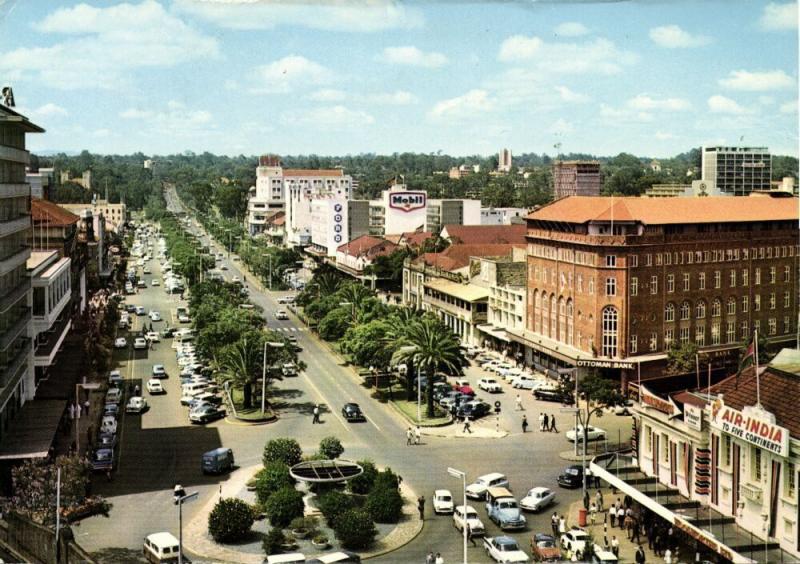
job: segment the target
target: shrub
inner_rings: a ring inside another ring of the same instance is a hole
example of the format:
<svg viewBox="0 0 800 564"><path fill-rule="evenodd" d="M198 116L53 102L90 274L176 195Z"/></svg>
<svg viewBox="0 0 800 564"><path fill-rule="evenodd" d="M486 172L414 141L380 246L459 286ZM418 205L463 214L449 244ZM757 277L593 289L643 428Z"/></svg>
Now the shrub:
<svg viewBox="0 0 800 564"><path fill-rule="evenodd" d="M317 518L312 516L307 517L297 517L290 522L289 527L292 530L298 530L303 529L309 532L309 534L314 535L316 534L319 522Z"/></svg>
<svg viewBox="0 0 800 564"><path fill-rule="evenodd" d="M319 453L323 455L327 459L332 460L338 458L344 452L344 448L338 438L331 436L322 439L319 446Z"/></svg>
<svg viewBox="0 0 800 564"><path fill-rule="evenodd" d="M294 483L289 473L289 468L285 464L277 462L272 462L259 472L256 477L255 486L256 497L259 504L264 505L272 494L284 487L293 487Z"/></svg>
<svg viewBox="0 0 800 564"><path fill-rule="evenodd" d="M354 508L354 502L351 497L341 492L333 490L326 493L319 497L318 506L331 528L335 528L338 517L344 512Z"/></svg>
<svg viewBox="0 0 800 564"><path fill-rule="evenodd" d="M265 536L262 542L262 548L267 556L279 553L282 551L282 546L286 539L282 530L278 528L272 528Z"/></svg>
<svg viewBox="0 0 800 564"><path fill-rule="evenodd" d="M386 488L387 489L393 489L397 490L399 486L399 479L397 475L393 473L391 469L387 467L387 469L378 473L375 478L372 489Z"/></svg>
<svg viewBox="0 0 800 564"><path fill-rule="evenodd" d="M349 480L347 484L350 491L355 494L367 494L373 487L378 472L373 462L369 460L362 460L357 463L363 468L363 473Z"/></svg>
<svg viewBox="0 0 800 564"><path fill-rule="evenodd" d="M396 487L379 487L376 485L369 494L366 501L365 508L373 520L379 523L396 523L399 519L402 513L403 500Z"/></svg>
<svg viewBox="0 0 800 564"><path fill-rule="evenodd" d="M300 492L290 487L283 487L271 495L267 500L265 504L265 512L269 518L272 526L282 528L286 527L291 521L297 517L302 517L304 512L303 494Z"/></svg>
<svg viewBox="0 0 800 564"><path fill-rule="evenodd" d="M297 441L289 438L277 438L267 442L264 448L262 460L265 467L274 462L280 462L290 467L300 462L302 458L302 451Z"/></svg>
<svg viewBox="0 0 800 564"><path fill-rule="evenodd" d="M222 498L215 506L209 516L208 525L209 533L216 542L223 543L237 542L245 538L249 532L254 522L254 513L251 506L242 500L235 498Z"/></svg>
<svg viewBox="0 0 800 564"><path fill-rule="evenodd" d="M371 545L377 533L375 526L367 512L359 509L350 509L345 511L337 518L334 530L336 536L341 542L343 547L349 549L363 549Z"/></svg>

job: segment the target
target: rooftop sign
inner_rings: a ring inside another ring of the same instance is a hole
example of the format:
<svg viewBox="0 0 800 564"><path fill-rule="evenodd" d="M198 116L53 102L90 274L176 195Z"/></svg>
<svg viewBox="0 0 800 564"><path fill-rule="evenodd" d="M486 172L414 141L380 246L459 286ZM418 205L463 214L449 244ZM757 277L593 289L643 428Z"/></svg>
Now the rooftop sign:
<svg viewBox="0 0 800 564"><path fill-rule="evenodd" d="M781 427L770 421L770 414L762 410L754 409L746 413L725 405L722 398L718 398L711 404L711 426L725 433L783 457L789 457L789 443L790 433L788 429Z"/></svg>

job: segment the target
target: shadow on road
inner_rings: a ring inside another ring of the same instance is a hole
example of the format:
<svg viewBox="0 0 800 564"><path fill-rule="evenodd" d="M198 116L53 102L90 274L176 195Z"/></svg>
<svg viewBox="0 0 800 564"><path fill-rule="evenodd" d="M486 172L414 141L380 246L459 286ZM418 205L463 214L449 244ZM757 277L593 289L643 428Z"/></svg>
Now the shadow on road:
<svg viewBox="0 0 800 564"><path fill-rule="evenodd" d="M97 562L101 562L109 564L147 563L147 560L140 550L121 548L108 548L94 552L92 555Z"/></svg>

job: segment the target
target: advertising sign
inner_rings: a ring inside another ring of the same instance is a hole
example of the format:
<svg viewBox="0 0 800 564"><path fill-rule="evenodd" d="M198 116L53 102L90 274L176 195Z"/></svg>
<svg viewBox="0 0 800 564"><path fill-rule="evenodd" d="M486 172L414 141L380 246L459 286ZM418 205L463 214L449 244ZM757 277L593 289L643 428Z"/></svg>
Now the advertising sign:
<svg viewBox="0 0 800 564"><path fill-rule="evenodd" d="M575 364L579 367L596 368L625 369L632 370L636 368L636 363L632 362L622 361L587 360L586 360L577 360Z"/></svg>
<svg viewBox="0 0 800 564"><path fill-rule="evenodd" d="M703 409L698 406L686 403L684 405L684 423L688 426L698 431L702 430Z"/></svg>
<svg viewBox="0 0 800 564"><path fill-rule="evenodd" d="M788 430L773 423L769 420L769 414L755 408L749 409L746 413L725 405L721 398L717 398L711 405L711 426L722 432L741 439L783 457L789 457L789 442L790 434Z"/></svg>
<svg viewBox="0 0 800 564"><path fill-rule="evenodd" d="M675 403L670 399L665 399L653 394L643 386L640 389L640 400L643 405L654 409L661 412L666 413L669 417L673 417L681 415L681 411Z"/></svg>
<svg viewBox="0 0 800 564"><path fill-rule="evenodd" d="M394 192L389 194L389 205L391 208L400 210L404 212L409 212L426 207L426 192Z"/></svg>

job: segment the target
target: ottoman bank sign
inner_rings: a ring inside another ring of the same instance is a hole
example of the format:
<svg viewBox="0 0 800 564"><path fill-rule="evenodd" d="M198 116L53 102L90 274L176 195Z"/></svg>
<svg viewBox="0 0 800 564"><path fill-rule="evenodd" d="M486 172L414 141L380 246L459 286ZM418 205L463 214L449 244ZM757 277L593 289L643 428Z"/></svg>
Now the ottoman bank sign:
<svg viewBox="0 0 800 564"><path fill-rule="evenodd" d="M395 192L390 194L389 199L389 205L391 208L400 210L404 212L410 212L416 210L426 208L426 192Z"/></svg>

